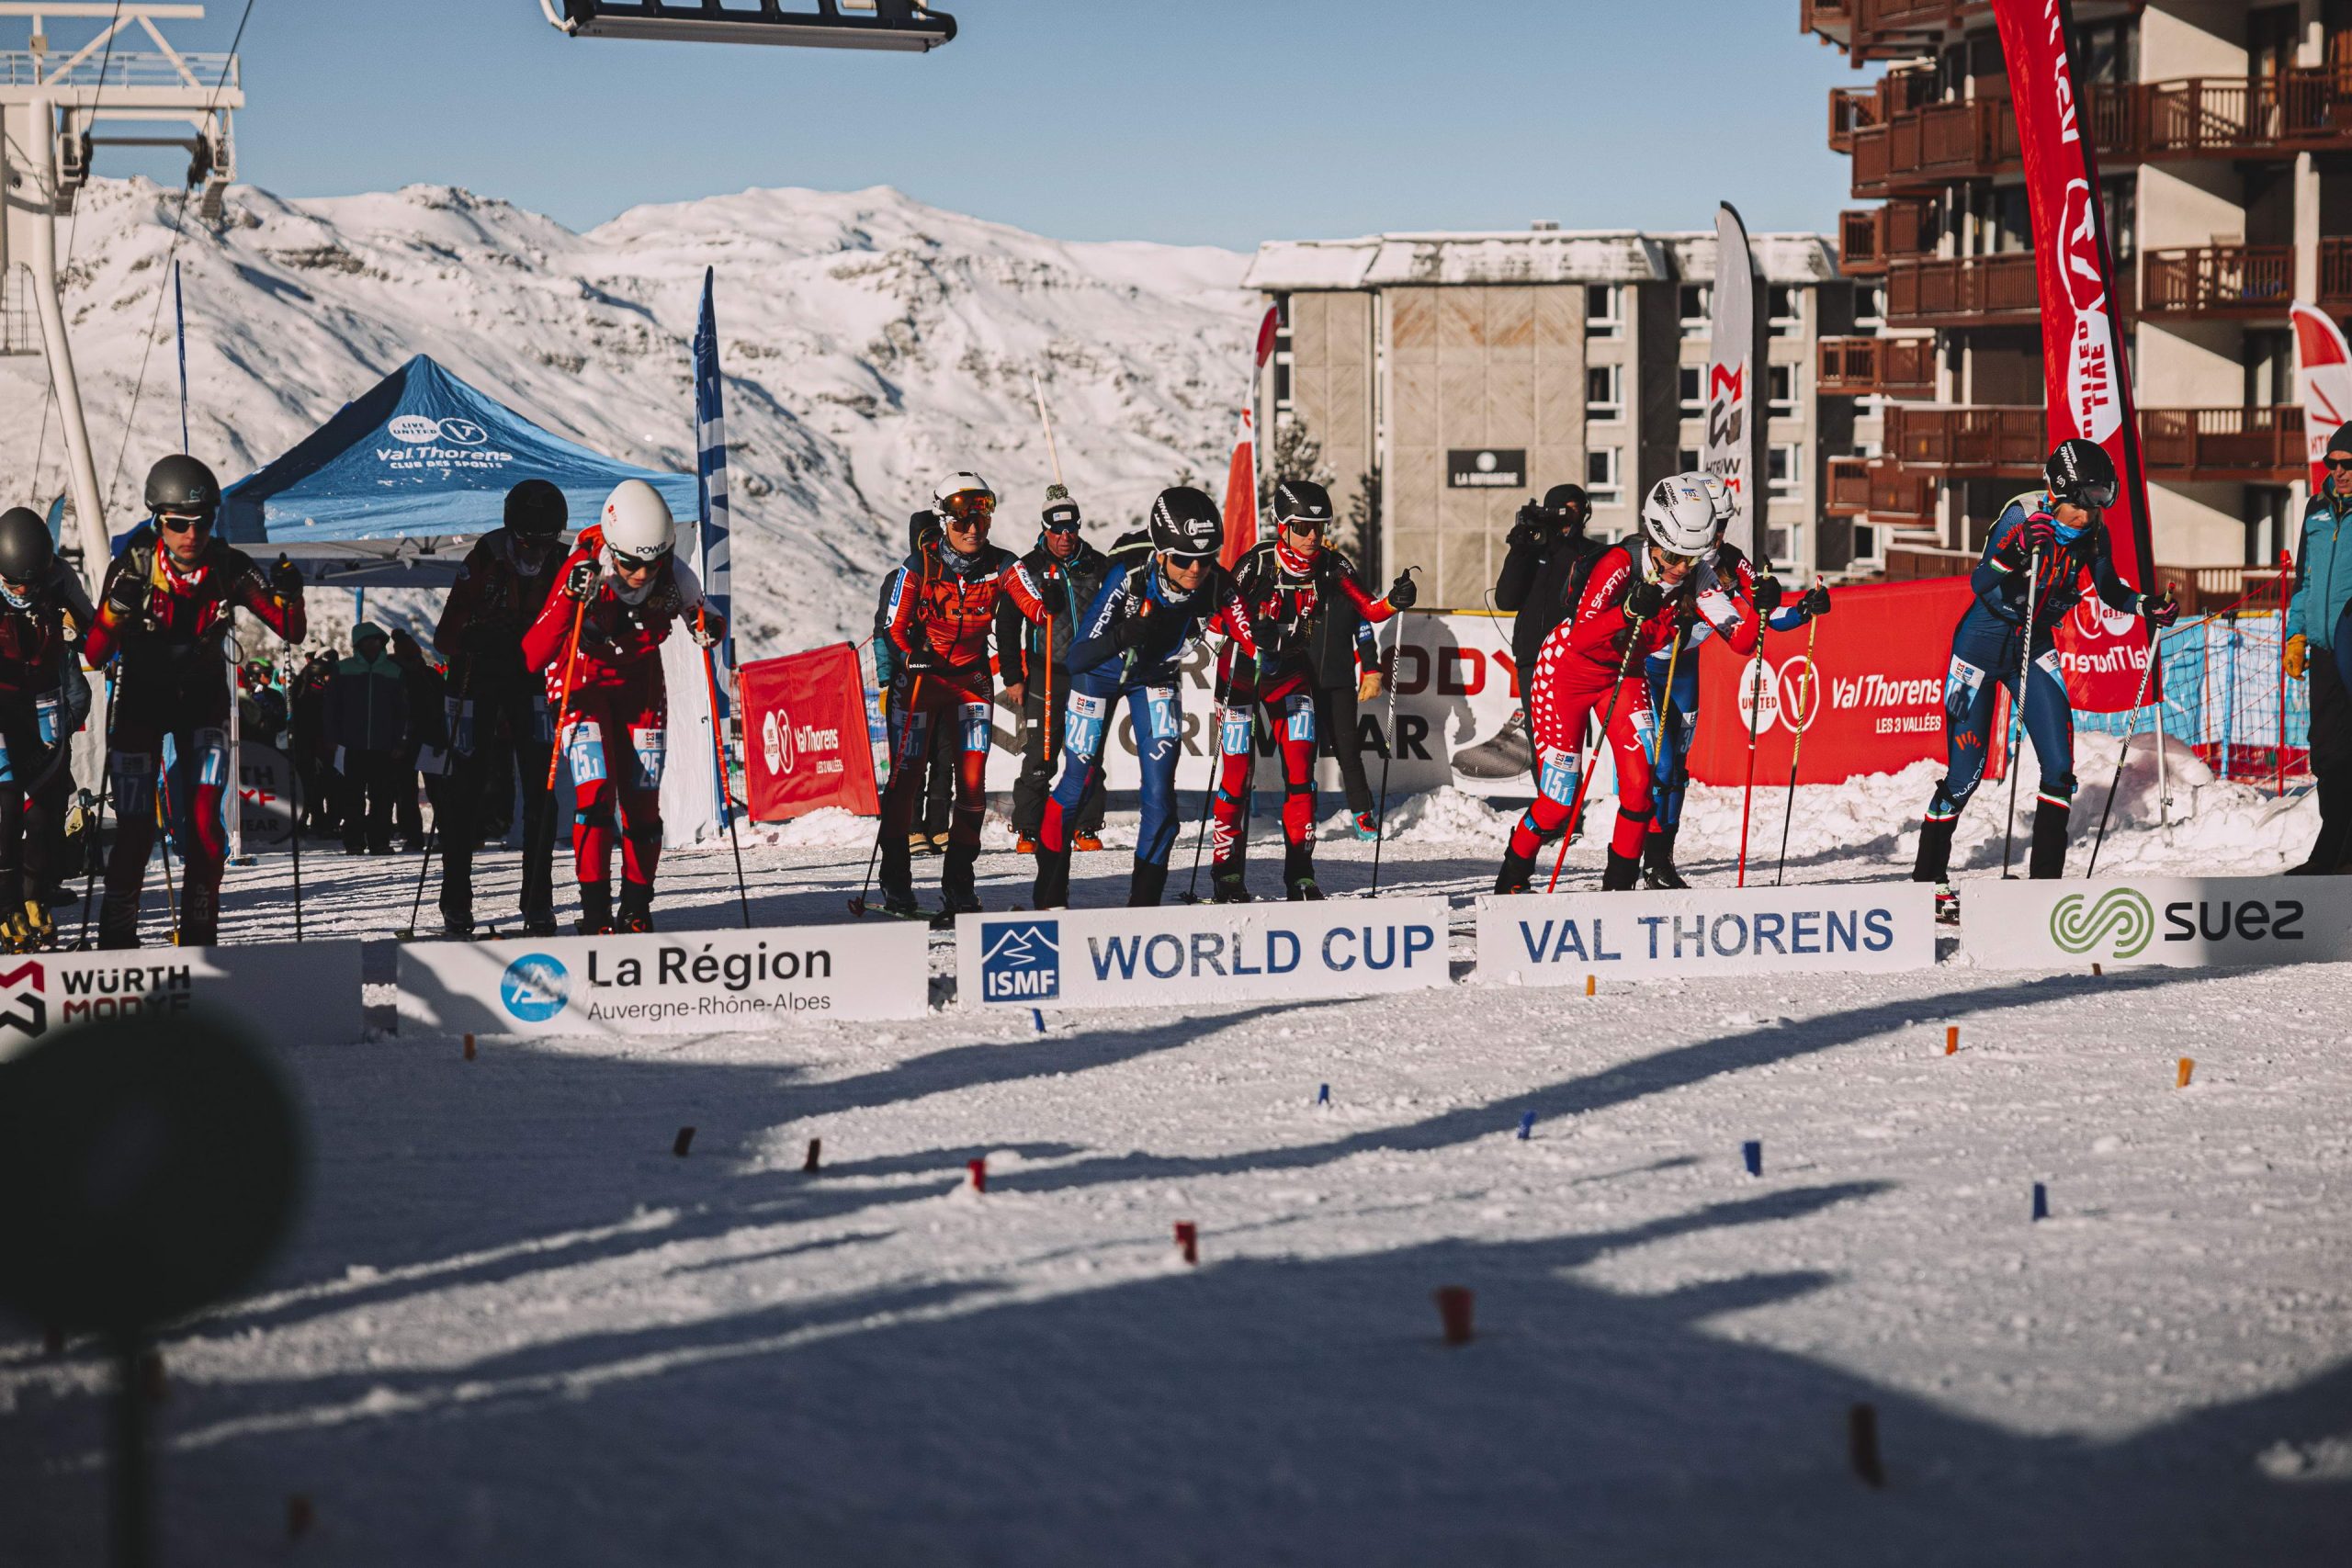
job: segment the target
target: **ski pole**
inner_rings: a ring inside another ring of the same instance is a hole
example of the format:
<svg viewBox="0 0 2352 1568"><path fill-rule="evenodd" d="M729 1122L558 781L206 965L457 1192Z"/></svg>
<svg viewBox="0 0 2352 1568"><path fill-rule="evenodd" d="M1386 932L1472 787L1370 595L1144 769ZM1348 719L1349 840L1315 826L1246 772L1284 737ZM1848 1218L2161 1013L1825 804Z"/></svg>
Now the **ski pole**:
<svg viewBox="0 0 2352 1568"><path fill-rule="evenodd" d="M2097 861L2109 824L2115 795L2118 791L2130 744L2135 735L2138 714L2144 705L2160 651L2161 635L2151 629L2148 654L2118 757L2115 772L2098 828L2086 875L2086 879L2095 874ZM2160 720L2155 730L2156 744L2160 751L2164 744L2164 732Z"/></svg>
<svg viewBox="0 0 2352 1568"><path fill-rule="evenodd" d="M1609 728L1630 671L1638 641L1638 626L1629 626L1626 646L1602 720L1590 767L1580 767L1577 786L1562 829L1561 842L1546 891L1555 891L1568 848L1576 835L1575 829L1589 783L1597 768L1601 748L1608 744Z"/></svg>
<svg viewBox="0 0 2352 1568"><path fill-rule="evenodd" d="M1376 820L1375 848L1370 893L1376 897L1378 892L1383 850L1385 846L1385 812L1391 768L1397 744L1396 722L1396 663L1402 637L1403 611L1395 615L1396 626L1384 668L1387 687L1387 711L1385 728L1385 744Z"/></svg>
<svg viewBox="0 0 2352 1568"><path fill-rule="evenodd" d="M442 808L436 804L432 823L428 824L416 888L413 900L410 922L405 929L395 933L397 940L413 940L423 895L428 882ZM469 691L473 662L470 659L459 682L458 703L459 723ZM450 784L448 758L455 749L455 731L447 738L449 744L444 750L445 795Z"/></svg>
<svg viewBox="0 0 2352 1568"><path fill-rule="evenodd" d="M1807 725L1792 722L1791 728L1794 731L1782 836L1774 886L1781 886L1785 871L1787 848L1793 811L1793 803L1803 737ZM1813 660L1817 619L1816 615L1807 620L1805 683L1808 688L1817 688L1817 677ZM1759 630L1759 651L1762 634Z"/></svg>
<svg viewBox="0 0 2352 1568"><path fill-rule="evenodd" d="M1760 719L1762 677L1765 667L1761 629L1759 631L1758 644L1751 669L1749 686L1750 706L1747 740L1746 779L1744 789L1740 843L1736 886L1744 886L1758 747L1758 724Z"/></svg>
<svg viewBox="0 0 2352 1568"><path fill-rule="evenodd" d="M296 941L300 942L303 936L302 913L302 887L300 873L300 842L304 833L303 805L300 795L300 772L289 757L288 761L288 771L292 885L294 902ZM289 741L291 720L291 705L289 699Z"/></svg>
<svg viewBox="0 0 2352 1568"><path fill-rule="evenodd" d="M100 761L101 786L96 797L96 812L87 825L86 866L84 922L75 947L86 950L96 903L96 880L103 851L103 822L113 770L113 742L116 716L114 666L109 665L107 674L107 718L103 750Z"/></svg>
<svg viewBox="0 0 2352 1568"><path fill-rule="evenodd" d="M2008 739L2007 761L2011 771L2011 785L2004 839L2004 880L2013 879L2010 872L2019 769L2018 740L2031 665L2031 646L2038 607L2040 547L2036 547L2030 554L2024 634L2019 664L2019 678L2014 696Z"/></svg>
<svg viewBox="0 0 2352 1568"><path fill-rule="evenodd" d="M180 925L171 865L172 832L164 807L164 797L168 788L167 783L160 778L155 795L155 812L159 834L159 844L166 889L167 911L171 931L171 945L180 946Z"/></svg>
<svg viewBox="0 0 2352 1568"><path fill-rule="evenodd" d="M715 654L707 642L703 648L721 809L725 815L738 884L739 901L743 929L750 930L752 923L734 811L729 793L729 758L719 727L718 689L715 671ZM697 634L706 631L706 609L697 604Z"/></svg>
<svg viewBox="0 0 2352 1568"><path fill-rule="evenodd" d="M909 694L900 716L899 736L891 750L888 784L885 787L884 795L900 787L902 773L924 675L918 671L910 685ZM850 901L849 908L854 917L862 918L865 910L884 834L888 830L889 814L886 799L881 802L876 833L872 846L860 893Z"/></svg>
<svg viewBox="0 0 2352 1568"><path fill-rule="evenodd" d="M551 791L555 785L559 764L566 747L565 734L578 646L581 636L587 600L583 598L576 602L574 618L567 648L555 726L555 743L552 748L545 788Z"/></svg>
<svg viewBox="0 0 2352 1568"><path fill-rule="evenodd" d="M1183 902L1197 903L1197 877L1214 802L1218 790L1222 761L1222 728L1240 656L1237 651L1227 664L1213 707L1216 737L1209 749L1210 773L1196 837L1195 852ZM1257 716L1254 696L1250 722L1250 737L1245 794L1254 795L1255 746Z"/></svg>

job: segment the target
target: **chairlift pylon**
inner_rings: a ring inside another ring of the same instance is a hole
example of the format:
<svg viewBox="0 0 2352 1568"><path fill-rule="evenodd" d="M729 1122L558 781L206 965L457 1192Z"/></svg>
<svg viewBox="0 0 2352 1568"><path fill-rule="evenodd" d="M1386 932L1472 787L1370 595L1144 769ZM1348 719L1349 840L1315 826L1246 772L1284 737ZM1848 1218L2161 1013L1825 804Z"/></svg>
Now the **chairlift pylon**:
<svg viewBox="0 0 2352 1568"><path fill-rule="evenodd" d="M549 23L571 37L844 48L923 52L954 39L957 29L953 16L930 9L919 0L797 0L798 9L790 9L780 0L539 0Z"/></svg>

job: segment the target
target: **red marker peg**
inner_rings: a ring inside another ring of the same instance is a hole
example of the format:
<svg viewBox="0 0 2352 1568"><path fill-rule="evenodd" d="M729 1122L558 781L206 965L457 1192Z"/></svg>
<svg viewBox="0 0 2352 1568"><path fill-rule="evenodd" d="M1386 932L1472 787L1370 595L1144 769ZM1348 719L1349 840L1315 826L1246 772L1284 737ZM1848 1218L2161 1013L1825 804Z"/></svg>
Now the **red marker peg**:
<svg viewBox="0 0 2352 1568"><path fill-rule="evenodd" d="M287 1532L289 1540L299 1540L308 1533L313 1525L315 1515L311 1500L307 1495L288 1495L287 1501Z"/></svg>
<svg viewBox="0 0 2352 1568"><path fill-rule="evenodd" d="M466 1061L474 1061L477 1056L475 1037L470 1032L463 1035L463 1056Z"/></svg>
<svg viewBox="0 0 2352 1568"><path fill-rule="evenodd" d="M1197 1228L1195 1222L1182 1221L1174 1223L1174 1239L1184 1263L1195 1266L1198 1262Z"/></svg>
<svg viewBox="0 0 2352 1568"><path fill-rule="evenodd" d="M687 1156L695 1133L695 1128L692 1126L684 1126L680 1128L673 1141L673 1154L680 1158Z"/></svg>
<svg viewBox="0 0 2352 1568"><path fill-rule="evenodd" d="M813 1138L808 1141L807 1152L802 1169L804 1173L814 1174L820 1170L820 1163L821 1139Z"/></svg>
<svg viewBox="0 0 2352 1568"><path fill-rule="evenodd" d="M1474 1336L1474 1293L1468 1288L1457 1286L1440 1287L1434 1293L1434 1299L1441 1315L1444 1342L1450 1346L1468 1345Z"/></svg>
<svg viewBox="0 0 2352 1568"><path fill-rule="evenodd" d="M985 1156L967 1160L968 1179L971 1190L978 1193L984 1193L987 1189L987 1176Z"/></svg>
<svg viewBox="0 0 2352 1568"><path fill-rule="evenodd" d="M1945 1055L1956 1054L1958 1047L1959 1028L1955 1025L1947 1025L1945 1046Z"/></svg>

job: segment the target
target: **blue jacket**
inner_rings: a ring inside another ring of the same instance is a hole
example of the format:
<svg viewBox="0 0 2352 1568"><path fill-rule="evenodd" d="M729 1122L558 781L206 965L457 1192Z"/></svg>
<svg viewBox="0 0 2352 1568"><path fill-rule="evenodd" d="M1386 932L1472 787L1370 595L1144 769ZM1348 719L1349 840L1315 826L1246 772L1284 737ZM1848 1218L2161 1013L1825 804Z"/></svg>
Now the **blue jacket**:
<svg viewBox="0 0 2352 1568"><path fill-rule="evenodd" d="M2056 551L2040 562L2040 585L2032 599L2034 651L2039 654L2052 647L2056 626L2083 598L2086 576L2100 600L2114 610L2138 614L2143 611L2143 594L2120 579L2112 558L2108 533L2103 524L2093 523L2071 540L2061 539ZM2030 558L2022 533L2030 517L2052 515L2053 506L2046 491L2031 491L2012 500L1996 522L1971 580L1977 600L1968 614L2022 629L2028 609L2026 578Z"/></svg>
<svg viewBox="0 0 2352 1568"><path fill-rule="evenodd" d="M1250 615L1224 570L1213 567L1200 590L1180 597L1168 585L1149 555L1136 568L1110 574L1080 623L1079 634L1067 657L1074 688L1092 695L1110 695L1128 687L1172 686L1177 683L1179 660L1184 645L1212 620L1248 652L1255 654L1254 630ZM1146 602L1152 606L1143 640L1127 649L1120 649L1113 634L1119 622L1142 614Z"/></svg>
<svg viewBox="0 0 2352 1568"><path fill-rule="evenodd" d="M2346 527L2352 525L2352 499L2335 498L2324 494L2312 496L2305 511L2296 568L2296 588L2287 609L2287 634L2304 636L2311 646L2332 649L2336 628L2348 603L2352 603L2352 541L2341 537ZM2330 489L2340 481L2331 478Z"/></svg>

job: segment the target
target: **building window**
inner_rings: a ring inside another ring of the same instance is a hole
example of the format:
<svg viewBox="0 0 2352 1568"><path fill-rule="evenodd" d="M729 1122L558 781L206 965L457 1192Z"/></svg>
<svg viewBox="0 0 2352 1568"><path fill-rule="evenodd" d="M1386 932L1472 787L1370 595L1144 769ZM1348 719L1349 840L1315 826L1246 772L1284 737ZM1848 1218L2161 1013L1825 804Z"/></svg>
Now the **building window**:
<svg viewBox="0 0 2352 1568"><path fill-rule="evenodd" d="M1677 460L1679 472L1686 473L1697 471L1702 468L1702 455L1699 448L1682 447L1678 449Z"/></svg>
<svg viewBox="0 0 2352 1568"><path fill-rule="evenodd" d="M1794 417L1798 412L1798 366L1781 364L1768 366L1768 417Z"/></svg>
<svg viewBox="0 0 2352 1568"><path fill-rule="evenodd" d="M1875 525L1858 523L1852 528L1852 556L1856 561L1873 560L1879 559L1880 547L1878 531Z"/></svg>
<svg viewBox="0 0 2352 1568"><path fill-rule="evenodd" d="M1591 499L1615 501L1622 498L1620 472L1620 449L1615 447L1589 449L1587 456L1587 475L1585 486Z"/></svg>
<svg viewBox="0 0 2352 1568"><path fill-rule="evenodd" d="M1289 412L1292 406L1292 371L1294 360L1289 293L1274 296L1273 307L1276 311L1276 331L1272 359L1272 391L1274 412L1278 415Z"/></svg>
<svg viewBox="0 0 2352 1568"><path fill-rule="evenodd" d="M1623 397L1623 367L1611 364L1589 366L1587 370L1587 393L1586 416L1589 421L1620 421L1625 416Z"/></svg>
<svg viewBox="0 0 2352 1568"><path fill-rule="evenodd" d="M1879 283L1857 283L1854 293L1856 325L1858 329L1872 331L1884 325L1884 288Z"/></svg>
<svg viewBox="0 0 2352 1568"><path fill-rule="evenodd" d="M1678 368L1678 392L1680 413L1687 417L1702 417L1706 412L1704 389L1705 366L1685 364Z"/></svg>
<svg viewBox="0 0 2352 1568"><path fill-rule="evenodd" d="M1769 447L1767 457L1767 483L1769 494L1777 497L1792 497L1800 494L1803 462L1803 446L1793 444L1775 444Z"/></svg>
<svg viewBox="0 0 2352 1568"><path fill-rule="evenodd" d="M1598 338L1618 338L1624 333L1622 305L1623 290L1616 285L1587 285L1586 288L1587 336Z"/></svg>
<svg viewBox="0 0 2352 1568"><path fill-rule="evenodd" d="M1770 286L1766 290L1769 333L1773 337L1789 337L1800 335L1803 329L1803 290L1788 286Z"/></svg>
<svg viewBox="0 0 2352 1568"><path fill-rule="evenodd" d="M2136 257L2136 177L2127 176L2122 179L2102 181L2103 215L2108 230L2110 251L2117 269L2120 271Z"/></svg>
<svg viewBox="0 0 2352 1568"><path fill-rule="evenodd" d="M1776 570L1793 570L1799 530L1797 525L1770 525L1765 531L1767 558Z"/></svg>
<svg viewBox="0 0 2352 1568"><path fill-rule="evenodd" d="M1704 339L1710 337L1712 326L1712 286L1685 284L1679 288L1680 333L1684 339Z"/></svg>

